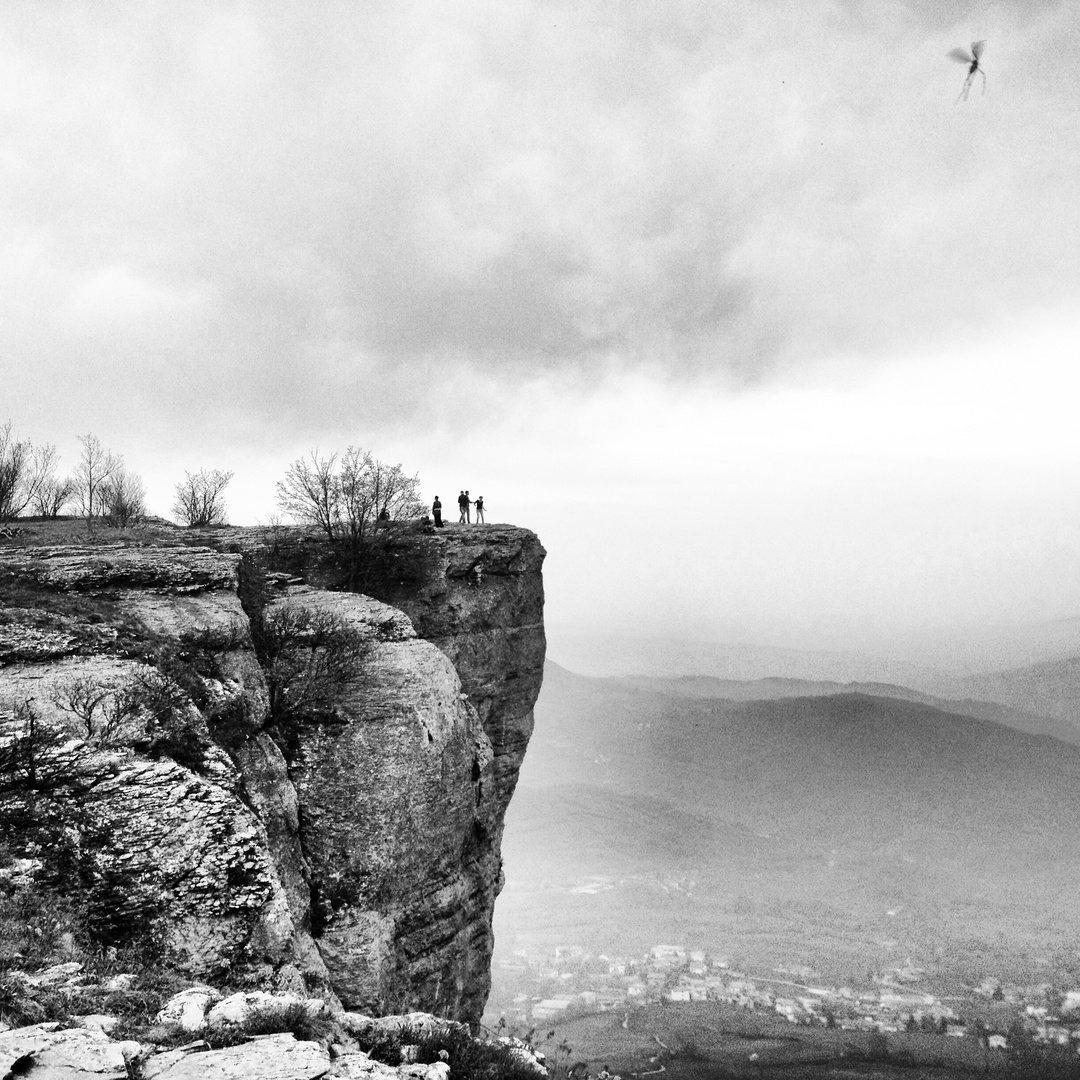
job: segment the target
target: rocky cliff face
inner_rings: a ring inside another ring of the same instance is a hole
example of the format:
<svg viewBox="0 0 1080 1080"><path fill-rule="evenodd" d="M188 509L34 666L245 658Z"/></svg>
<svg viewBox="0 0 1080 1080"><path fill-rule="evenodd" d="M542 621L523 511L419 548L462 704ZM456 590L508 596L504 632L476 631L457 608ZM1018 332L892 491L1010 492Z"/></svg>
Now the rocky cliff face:
<svg viewBox="0 0 1080 1080"><path fill-rule="evenodd" d="M387 545L385 569L368 585L373 595L407 613L419 635L437 645L451 660L493 746L497 810L500 823L513 791L533 725L533 707L540 690L546 645L543 622L543 585L540 571L545 553L535 534L521 529L495 525L458 528L448 527L435 534L402 532Z"/></svg>
<svg viewBox="0 0 1080 1080"><path fill-rule="evenodd" d="M235 553L180 546L104 546L0 549L0 802L10 858L26 856L43 880L66 873L104 934L153 937L171 961L193 974L280 985L302 978L309 989L335 993L350 1008L381 1012L419 1008L468 1021L479 1019L489 986L492 906L499 887L501 822L528 739L543 666L541 548L532 533L501 527L396 534L377 590L388 603L248 571L260 561L261 541L248 535ZM271 647L268 627L288 628L288 644Z"/></svg>

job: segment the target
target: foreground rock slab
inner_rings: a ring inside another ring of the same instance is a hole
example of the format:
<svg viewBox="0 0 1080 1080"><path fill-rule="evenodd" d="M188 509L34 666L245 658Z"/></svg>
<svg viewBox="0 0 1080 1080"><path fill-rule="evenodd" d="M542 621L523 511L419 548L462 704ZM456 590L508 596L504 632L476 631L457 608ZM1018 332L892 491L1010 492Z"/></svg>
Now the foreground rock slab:
<svg viewBox="0 0 1080 1080"><path fill-rule="evenodd" d="M327 1074L331 1065L330 1055L315 1042L297 1041L291 1033L259 1037L238 1046L195 1053L174 1051L156 1055L142 1067L143 1080L314 1080Z"/></svg>
<svg viewBox="0 0 1080 1080"><path fill-rule="evenodd" d="M46 1080L125 1080L128 1076L125 1051L129 1057L138 1045L111 1041L102 1031L82 1029L57 1030L57 1024L49 1023L11 1030L0 1034L0 1075Z"/></svg>

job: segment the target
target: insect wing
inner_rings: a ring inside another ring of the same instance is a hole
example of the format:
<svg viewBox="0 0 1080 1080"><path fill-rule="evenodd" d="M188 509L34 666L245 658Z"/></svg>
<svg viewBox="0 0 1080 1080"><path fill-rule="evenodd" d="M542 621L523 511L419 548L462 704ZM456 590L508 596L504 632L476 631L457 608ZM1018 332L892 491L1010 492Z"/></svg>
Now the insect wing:
<svg viewBox="0 0 1080 1080"><path fill-rule="evenodd" d="M957 47L949 51L946 55L951 58L959 62L967 64L973 62L973 57L961 48Z"/></svg>
<svg viewBox="0 0 1080 1080"><path fill-rule="evenodd" d="M986 44L985 39L972 43L971 48L971 52L976 60L980 59Z"/></svg>

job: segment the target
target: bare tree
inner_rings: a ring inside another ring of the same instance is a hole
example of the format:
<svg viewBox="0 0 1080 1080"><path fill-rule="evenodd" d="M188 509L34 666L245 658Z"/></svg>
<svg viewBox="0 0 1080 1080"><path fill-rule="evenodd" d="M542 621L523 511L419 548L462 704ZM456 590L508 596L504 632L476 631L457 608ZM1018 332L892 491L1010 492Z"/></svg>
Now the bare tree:
<svg viewBox="0 0 1080 1080"><path fill-rule="evenodd" d="M138 475L119 465L99 487L99 503L100 511L110 524L119 528L126 528L141 521L146 516L145 499L145 486Z"/></svg>
<svg viewBox="0 0 1080 1080"><path fill-rule="evenodd" d="M33 449L29 440L19 439L15 434L10 420L0 426L0 521L9 520L18 516L30 501L34 491L27 491L28 474L32 460Z"/></svg>
<svg viewBox="0 0 1080 1080"><path fill-rule="evenodd" d="M309 457L298 459L290 465L283 480L277 483L277 501L280 508L297 521L318 526L333 540L334 536L340 495L340 487L336 471L337 453L322 459L317 448L311 451Z"/></svg>
<svg viewBox="0 0 1080 1080"><path fill-rule="evenodd" d="M419 517L424 511L419 499L419 477L407 475L400 465L387 465L360 448L351 446L339 457L337 452L323 458L316 449L290 466L285 478L277 484L279 507L295 519L317 526L342 548L349 575L349 589L356 586L359 572L368 562L377 536L380 519Z"/></svg>
<svg viewBox="0 0 1080 1080"><path fill-rule="evenodd" d="M78 438L83 450L75 475L76 494L79 499L81 511L86 518L88 525L92 524L93 517L102 513L103 486L122 466L122 457L105 449L96 435L89 433Z"/></svg>
<svg viewBox="0 0 1080 1080"><path fill-rule="evenodd" d="M73 477L58 478L55 474L46 477L34 497L33 505L34 513L41 517L56 519L76 494L76 483Z"/></svg>
<svg viewBox="0 0 1080 1080"><path fill-rule="evenodd" d="M277 484L279 507L296 520L318 526L332 539L356 540L361 541L380 516L399 517L418 516L424 511L418 496L419 480L417 476L408 476L400 465L387 465L360 448L350 446L340 457L337 452L323 458L315 448L307 458L298 459L288 469L285 479Z"/></svg>
<svg viewBox="0 0 1080 1080"><path fill-rule="evenodd" d="M197 473L185 472L185 479L176 485L173 512L177 518L192 527L226 523L226 508L224 500L224 491L234 475L232 471L200 469Z"/></svg>
<svg viewBox="0 0 1080 1080"><path fill-rule="evenodd" d="M380 519L420 516L424 512L418 496L419 477L406 475L400 465L389 466L375 458L368 452L350 446L343 456L339 477L340 497L338 510L337 533L359 547L364 544L371 530Z"/></svg>
<svg viewBox="0 0 1080 1080"><path fill-rule="evenodd" d="M30 460L26 473L25 489L30 496L29 504L34 514L41 517L56 518L74 493L74 481L70 478L59 479L56 474L59 457L56 447L50 444L43 444L32 448Z"/></svg>

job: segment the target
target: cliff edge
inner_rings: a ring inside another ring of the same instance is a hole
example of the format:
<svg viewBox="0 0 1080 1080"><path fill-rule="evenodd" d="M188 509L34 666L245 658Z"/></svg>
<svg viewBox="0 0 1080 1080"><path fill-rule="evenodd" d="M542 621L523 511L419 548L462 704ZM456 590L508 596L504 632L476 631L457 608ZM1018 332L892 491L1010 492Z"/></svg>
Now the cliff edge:
<svg viewBox="0 0 1080 1080"><path fill-rule="evenodd" d="M203 548L167 542L50 547L0 546L0 810L5 834L0 875L16 872L77 898L92 929L105 943L139 941L188 974L242 985L288 987L336 996L346 1007L379 1013L417 1009L476 1023L489 991L492 907L501 884L499 848L504 814L529 737L544 662L542 548L533 533L501 525L437 531L406 527L389 531L368 595L328 591L319 572L275 571L274 539L257 530L230 530ZM322 565L317 542L304 538L311 566Z"/></svg>

